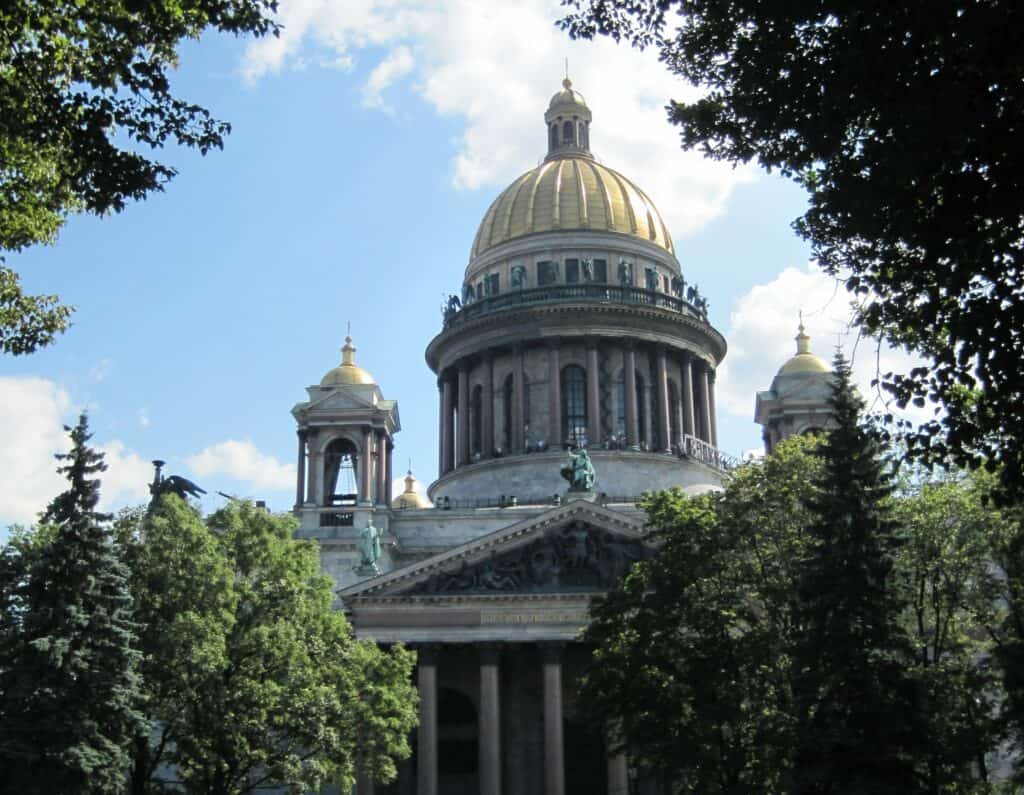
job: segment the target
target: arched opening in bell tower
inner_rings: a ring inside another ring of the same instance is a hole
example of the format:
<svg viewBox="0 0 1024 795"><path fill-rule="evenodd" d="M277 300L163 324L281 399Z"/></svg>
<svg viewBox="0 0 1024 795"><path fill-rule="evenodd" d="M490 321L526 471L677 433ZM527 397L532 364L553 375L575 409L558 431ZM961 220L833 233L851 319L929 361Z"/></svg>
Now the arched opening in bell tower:
<svg viewBox="0 0 1024 795"><path fill-rule="evenodd" d="M352 441L346 438L338 438L328 443L324 455L324 504L330 506L356 505L359 497L357 476L358 449Z"/></svg>

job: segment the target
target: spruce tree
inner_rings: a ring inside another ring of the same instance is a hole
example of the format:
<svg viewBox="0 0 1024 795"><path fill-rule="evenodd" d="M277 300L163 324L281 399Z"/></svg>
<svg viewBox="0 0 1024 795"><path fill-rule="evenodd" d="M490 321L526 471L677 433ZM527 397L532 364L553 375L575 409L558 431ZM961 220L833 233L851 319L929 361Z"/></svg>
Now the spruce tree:
<svg viewBox="0 0 1024 795"><path fill-rule="evenodd" d="M811 544L798 587L802 632L794 648L794 696L797 706L797 735L791 792L800 795L885 795L917 792L914 686L907 672L912 650L899 621L903 603L893 572L894 553L900 542L900 532L887 504L894 485L877 436L860 423L864 404L851 384L849 364L837 353L832 401L835 426L818 452L824 463L808 506L815 517L809 529Z"/></svg>
<svg viewBox="0 0 1024 795"><path fill-rule="evenodd" d="M72 449L56 457L63 463L57 469L69 480L69 488L50 503L41 520L50 527L40 536L46 540L24 554L24 577L7 579L16 586L18 611L0 668L0 708L4 725L0 729L0 791L23 793L116 793L124 788L131 744L142 729L140 684L127 571L114 544L107 516L97 512L100 484L96 476L106 469L102 454L90 447L86 414L70 432Z"/></svg>

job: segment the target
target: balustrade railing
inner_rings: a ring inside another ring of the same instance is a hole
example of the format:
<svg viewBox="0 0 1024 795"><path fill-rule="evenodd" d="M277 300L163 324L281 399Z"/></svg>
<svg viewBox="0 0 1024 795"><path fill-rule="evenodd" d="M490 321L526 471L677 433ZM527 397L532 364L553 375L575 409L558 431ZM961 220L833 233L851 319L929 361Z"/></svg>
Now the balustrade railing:
<svg viewBox="0 0 1024 795"><path fill-rule="evenodd" d="M475 300L465 305L451 303L443 310L444 328L452 327L473 319L516 307L557 302L581 302L651 306L706 319L706 312L679 296L637 287L590 283L556 285L512 291Z"/></svg>
<svg viewBox="0 0 1024 795"><path fill-rule="evenodd" d="M710 444L689 434L683 436L683 443L679 453L682 457L690 458L722 471L727 471L739 465L740 460L734 456L725 453Z"/></svg>

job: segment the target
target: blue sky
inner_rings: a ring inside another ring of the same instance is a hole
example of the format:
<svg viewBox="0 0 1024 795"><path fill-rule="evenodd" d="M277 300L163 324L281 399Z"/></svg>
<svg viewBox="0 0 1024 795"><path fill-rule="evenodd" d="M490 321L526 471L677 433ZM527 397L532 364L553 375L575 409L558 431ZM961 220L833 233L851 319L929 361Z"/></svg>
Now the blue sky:
<svg viewBox="0 0 1024 795"><path fill-rule="evenodd" d="M804 308L817 352L828 357L844 326L847 297L808 263L809 250L788 226L804 209L802 191L777 177L712 162L679 150L662 108L669 97L693 96L695 89L674 81L650 55L603 43L576 45L552 28L558 6L537 0L491 12L463 2L294 0L281 3L286 36L257 44L215 35L183 47L174 90L233 123L224 151L204 156L173 149L159 153L181 173L165 190L111 218L72 217L56 243L8 258L30 291L55 292L77 308L72 329L51 348L28 357L0 359L0 469L0 525L31 520L58 488L50 456L63 443L59 425L89 406L96 442L107 451L111 467L105 484L108 508L143 501L153 457L209 489L267 499L274 508L290 508L294 492L295 435L290 410L338 359L348 321L358 350L357 361L375 375L386 397L399 400L403 430L396 438L396 484L409 459L421 482L436 476L436 387L422 352L439 327L442 294L457 291L478 222L495 194L544 155L546 99L558 89L566 56L574 82L593 109L592 147L606 164L627 174L650 194L673 230L684 273L710 298L712 323L729 338L731 351L719 379L720 445L737 454L760 446L759 428L752 421L754 397L793 349L797 309Z"/></svg>

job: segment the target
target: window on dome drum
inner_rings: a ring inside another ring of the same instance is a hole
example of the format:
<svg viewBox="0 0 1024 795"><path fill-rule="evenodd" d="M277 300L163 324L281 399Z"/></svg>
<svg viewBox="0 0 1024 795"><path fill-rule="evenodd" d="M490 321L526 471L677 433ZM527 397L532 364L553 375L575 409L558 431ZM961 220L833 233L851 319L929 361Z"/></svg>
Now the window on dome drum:
<svg viewBox="0 0 1024 795"><path fill-rule="evenodd" d="M587 417L586 375L585 369L577 365L569 365L563 369L561 374L562 426L563 432L569 440L579 443L585 443L587 435L586 421Z"/></svg>
<svg viewBox="0 0 1024 795"><path fill-rule="evenodd" d="M558 263L551 261L539 261L537 264L537 283L539 287L558 282Z"/></svg>
<svg viewBox="0 0 1024 795"><path fill-rule="evenodd" d="M570 120L563 123L563 144L574 144L574 125Z"/></svg>
<svg viewBox="0 0 1024 795"><path fill-rule="evenodd" d="M499 292L499 274L493 273L485 277L484 282L484 293L486 296L497 295Z"/></svg>
<svg viewBox="0 0 1024 795"><path fill-rule="evenodd" d="M607 261L603 259L593 259L593 265L594 281L598 283L607 283Z"/></svg>
<svg viewBox="0 0 1024 795"><path fill-rule="evenodd" d="M557 148L558 144L558 124L552 124L549 129L549 149L553 149Z"/></svg>
<svg viewBox="0 0 1024 795"><path fill-rule="evenodd" d="M471 454L478 454L482 453L482 433L483 429L482 416L482 387L478 384L472 391L470 411L471 415L470 430L471 428L470 448Z"/></svg>
<svg viewBox="0 0 1024 795"><path fill-rule="evenodd" d="M502 395L503 421L503 431L502 448L507 452L511 449L512 435L514 384L514 377L511 373L506 376L503 384Z"/></svg>
<svg viewBox="0 0 1024 795"><path fill-rule="evenodd" d="M576 283L580 281L580 276L579 259L565 259L565 279L566 283Z"/></svg>

